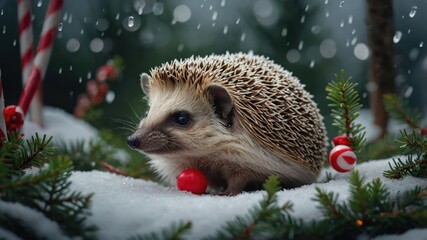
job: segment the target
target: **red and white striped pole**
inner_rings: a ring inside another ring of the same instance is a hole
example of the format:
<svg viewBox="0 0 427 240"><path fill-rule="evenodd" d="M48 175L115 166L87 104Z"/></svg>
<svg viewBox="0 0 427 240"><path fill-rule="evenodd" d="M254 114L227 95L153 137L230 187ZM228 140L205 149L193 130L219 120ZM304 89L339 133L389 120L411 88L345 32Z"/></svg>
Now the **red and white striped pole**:
<svg viewBox="0 0 427 240"><path fill-rule="evenodd" d="M31 19L31 0L17 0L18 6L18 14L19 36L19 41L21 57L22 67L22 73L23 81L24 85L27 80L32 67L33 61L34 50L33 49L33 35Z"/></svg>
<svg viewBox="0 0 427 240"><path fill-rule="evenodd" d="M31 0L17 0L18 8L19 41L22 67L22 76L23 86L28 81L29 75L33 65L34 48L33 45L33 33L31 17ZM41 83L39 88L35 94L35 96L30 105L30 118L32 121L40 126L43 126L43 119L42 108L43 104L42 97L42 90Z"/></svg>
<svg viewBox="0 0 427 240"><path fill-rule="evenodd" d="M6 128L5 119L3 113L5 107L4 102L4 98L2 85L1 74L1 70L0 73L0 114L1 112L0 121L0 146L1 146L3 142L8 140L7 137L7 132Z"/></svg>
<svg viewBox="0 0 427 240"><path fill-rule="evenodd" d="M63 0L51 0L48 8L46 16L38 46L37 51L30 74L22 92L18 105L22 110L25 116L29 110L29 106L36 92L41 84L43 78L46 72L47 67L50 57L52 49L53 43L57 30L59 22L61 12L63 4Z"/></svg>

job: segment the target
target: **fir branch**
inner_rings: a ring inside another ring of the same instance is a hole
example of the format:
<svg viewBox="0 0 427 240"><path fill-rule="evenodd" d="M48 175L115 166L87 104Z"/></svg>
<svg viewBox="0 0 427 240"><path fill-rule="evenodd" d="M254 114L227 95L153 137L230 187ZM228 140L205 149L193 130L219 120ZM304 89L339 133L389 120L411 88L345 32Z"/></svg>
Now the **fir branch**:
<svg viewBox="0 0 427 240"><path fill-rule="evenodd" d="M350 194L351 192L350 198L348 202L348 204L351 210L357 216L353 216L359 219L363 220L367 219L367 215L369 199L369 193L367 189L367 186L363 184L364 180L360 175L358 171L354 171L350 176L349 178L350 186Z"/></svg>
<svg viewBox="0 0 427 240"><path fill-rule="evenodd" d="M31 140L26 140L26 145L23 146L20 151L20 160L18 163L17 168L22 170L34 166L39 167L47 160L47 156L50 156L53 152L53 148L48 146L52 139L52 137L47 138L45 134L41 139L37 132L36 135L31 137Z"/></svg>
<svg viewBox="0 0 427 240"><path fill-rule="evenodd" d="M398 154L401 154L401 150L399 146L396 141L396 136L388 134L382 138L376 141L370 142L366 145L365 146L363 151L359 152L357 162L360 163L372 160L390 158Z"/></svg>
<svg viewBox="0 0 427 240"><path fill-rule="evenodd" d="M0 182L6 181L13 176L22 174L21 170L16 168L14 164L16 160L20 159L20 150L22 147L24 140L12 131L9 135L9 141L3 142L0 148Z"/></svg>
<svg viewBox="0 0 427 240"><path fill-rule="evenodd" d="M384 201L384 199L388 199L390 198L390 194L388 190L384 186L379 178L375 178L375 179L366 185L367 193L368 196L367 201L367 205L372 206L376 206L368 209L368 214L371 214L373 210L374 211L387 211L391 210L391 204L386 201Z"/></svg>
<svg viewBox="0 0 427 240"><path fill-rule="evenodd" d="M9 214L7 213L2 212L0 215L0 225L2 229L7 229L11 234L12 232L15 236L19 236L22 239L34 239L37 234L29 228L27 226L25 223L23 223L21 219L17 219ZM1 240L6 239L1 236L0 237Z"/></svg>
<svg viewBox="0 0 427 240"><path fill-rule="evenodd" d="M314 226L324 226L323 231L328 232L334 235L333 239L339 239L350 236L356 237L361 234L367 234L370 236L376 236L382 234L388 234L401 233L409 229L416 227L427 227L427 211L425 207L426 201L425 196L419 187L409 191L405 192L403 197L397 196L392 198L389 191L387 190L379 179L375 179L366 185L356 170L350 175L351 194L348 200L342 203L338 203L333 193L325 193L319 189L316 197L314 200L320 203L320 207L326 218L311 224Z"/></svg>
<svg viewBox="0 0 427 240"><path fill-rule="evenodd" d="M8 176L9 178L16 175L22 175L24 170L31 167L38 167L42 166L53 153L54 149L53 147L49 146L52 138L45 135L40 138L38 134L32 136L30 140L25 140L15 133L11 133L9 136L10 141L4 143L1 149L0 154L0 176L4 177Z"/></svg>
<svg viewBox="0 0 427 240"><path fill-rule="evenodd" d="M58 156L65 156L70 157L73 163L75 170L84 171L88 171L96 169L103 169L101 161L115 161L111 157L114 153L112 148L107 146L103 141L93 140L86 141L80 140L81 141L69 142L63 142L58 144L58 148L57 153Z"/></svg>
<svg viewBox="0 0 427 240"><path fill-rule="evenodd" d="M259 206L254 207L249 213L249 215L242 217L236 217L234 221L227 222L223 230L218 231L216 235L212 239L245 239L254 238L259 233L258 229L266 225L267 222L273 222L281 217L281 211L289 211L292 207L292 203L287 203L281 208L277 206L277 199L276 192L280 190L280 179L276 176L270 176L264 184L263 187L267 193L261 201L260 200Z"/></svg>
<svg viewBox="0 0 427 240"><path fill-rule="evenodd" d="M366 141L365 136L365 129L361 124L355 123L355 119L359 116L359 112L362 106L360 103L360 99L356 90L357 84L352 82L350 76L346 81L343 69L340 75L335 74L335 80L327 85L326 90L328 94L327 98L331 103L327 105L332 108L331 115L333 118L333 125L338 127L340 134L344 134L349 137L349 141L351 142L352 148L355 152L359 152Z"/></svg>
<svg viewBox="0 0 427 240"><path fill-rule="evenodd" d="M390 115L400 121L408 124L411 128L415 129L419 128L419 123L421 119L421 114L419 110L415 108L411 108L408 102L403 99L395 94L385 94L383 97L386 110Z"/></svg>
<svg viewBox="0 0 427 240"><path fill-rule="evenodd" d="M389 164L389 170L384 171L383 175L388 178L397 179L401 178L405 176L423 177L427 177L427 160L426 156L422 157L423 156L417 156L415 160L414 160L412 155L408 155L406 159L407 160L402 160L401 158L393 159L393 166L389 161L388 166Z"/></svg>
<svg viewBox="0 0 427 240"><path fill-rule="evenodd" d="M397 141L401 144L401 149L403 149L403 152L411 155L407 155L406 160L402 160L401 158L393 159L393 164L389 163L389 170L384 171L383 175L386 177L398 179L404 176L410 175L416 177L427 177L427 137L422 135L413 129L411 133L409 133L405 130L401 130L401 140Z"/></svg>
<svg viewBox="0 0 427 240"><path fill-rule="evenodd" d="M192 226L191 222L180 222L176 225L177 224L171 224L173 225L169 228L163 229L160 234L153 233L144 235L139 235L130 237L128 240L161 240L165 239L176 240L184 239L185 234L186 234L190 231Z"/></svg>
<svg viewBox="0 0 427 240"><path fill-rule="evenodd" d="M416 152L416 153L420 154L427 153L427 137L420 134L415 130L414 131L413 129L411 133L408 133L405 129L400 131L401 136L401 140L397 142L401 144L401 148L404 149L404 153Z"/></svg>
<svg viewBox="0 0 427 240"><path fill-rule="evenodd" d="M0 185L0 198L6 201L11 201L23 204L39 211L52 220L58 223L64 231L71 236L78 236L90 238L96 228L91 225L87 225L85 221L89 213L89 206L92 194L84 195L78 192L72 192L69 190L70 184L69 178L72 170L72 162L68 159L64 157L63 158L51 159L47 167L34 174L28 174L23 176L19 175L11 179L8 183L4 183Z"/></svg>
<svg viewBox="0 0 427 240"><path fill-rule="evenodd" d="M337 205L338 195L331 192L329 193L325 192L318 187L316 187L316 195L313 199L313 200L318 201L321 205L320 204L320 209L324 215L330 218L332 218L339 217L341 214L339 210L337 209Z"/></svg>

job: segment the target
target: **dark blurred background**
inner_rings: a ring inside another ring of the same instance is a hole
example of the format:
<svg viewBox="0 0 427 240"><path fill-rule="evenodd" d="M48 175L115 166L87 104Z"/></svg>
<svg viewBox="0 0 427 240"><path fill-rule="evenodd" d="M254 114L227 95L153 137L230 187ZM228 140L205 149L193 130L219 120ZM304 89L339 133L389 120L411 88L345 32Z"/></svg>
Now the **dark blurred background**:
<svg viewBox="0 0 427 240"><path fill-rule="evenodd" d="M75 0L65 1L59 30L48 69L43 84L45 104L63 109L72 113L79 94L85 92L86 82L94 77L96 69L115 56L123 58L123 68L118 80L110 85L110 98L100 106L104 113L95 127L116 129L118 123L113 120L134 118L134 111L141 115L144 108L143 95L139 85L139 75L164 62L196 55L231 52L250 52L265 55L295 74L313 95L321 110L323 115L329 115L325 98L325 86L342 68L359 83L360 92L363 99L364 107L368 107L367 68L369 53L366 32L366 2L361 0L351 1L318 0L314 1L280 0L206 0L202 1L110 0ZM427 19L427 1L420 0L402 1L394 0L396 68L397 72L396 81L401 95L427 113L427 50L427 32L423 26ZM17 104L22 87L16 1L0 0L0 66L3 83L6 105ZM34 39L38 41L49 0L35 0L32 7Z"/></svg>

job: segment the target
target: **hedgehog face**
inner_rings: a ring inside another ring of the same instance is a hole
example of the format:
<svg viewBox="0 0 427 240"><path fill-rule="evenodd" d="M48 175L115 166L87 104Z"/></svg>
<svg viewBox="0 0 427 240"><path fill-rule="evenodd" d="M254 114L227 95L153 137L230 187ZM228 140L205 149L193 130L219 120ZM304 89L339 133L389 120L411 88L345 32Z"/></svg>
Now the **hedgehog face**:
<svg viewBox="0 0 427 240"><path fill-rule="evenodd" d="M141 122L136 132L128 138L128 142L129 146L147 154L162 155L174 155L178 154L190 156L200 156L206 154L212 148L208 146L216 143L216 138L229 132L231 126L232 106L231 99L224 88L216 85L211 85L205 89L205 94L198 94L192 86L188 85L165 85L161 87L156 87L150 88L149 77L143 74L141 84L144 91L149 98L149 110L146 117Z"/></svg>

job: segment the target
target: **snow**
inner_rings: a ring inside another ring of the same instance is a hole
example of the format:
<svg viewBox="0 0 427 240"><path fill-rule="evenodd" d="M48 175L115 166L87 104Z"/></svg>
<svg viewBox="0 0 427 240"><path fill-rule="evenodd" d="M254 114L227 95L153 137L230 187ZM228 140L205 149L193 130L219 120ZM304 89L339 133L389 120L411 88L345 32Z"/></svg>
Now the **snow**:
<svg viewBox="0 0 427 240"><path fill-rule="evenodd" d="M98 131L87 123L75 118L69 114L62 110L57 108L45 107L44 110L43 118L45 122L45 128L40 128L37 124L33 123L27 118L24 125L23 130L25 137L30 137L37 133L40 135L45 134L48 136L52 136L54 141L60 142L61 141L69 142L73 142L84 139L85 140L93 140L98 138Z"/></svg>
<svg viewBox="0 0 427 240"><path fill-rule="evenodd" d="M35 210L17 203L12 203L8 202L0 201L0 211L1 213L12 217L16 219L20 219L21 224L30 228L30 229L37 230L38 236L41 240L43 238L52 239L66 239L57 223L49 219L45 218L43 214ZM19 239L13 234L7 231L0 228L0 237L4 237L6 239Z"/></svg>
<svg viewBox="0 0 427 240"><path fill-rule="evenodd" d="M102 239L125 239L138 234L157 232L181 221L191 221L193 225L192 229L186 237L190 239L199 239L213 234L227 221L247 214L249 209L256 205L266 192L261 191L240 194L232 197L207 195L195 195L185 192L179 191L174 187L167 187L155 182L121 176L106 172L96 171L86 172L74 171L71 177L72 189L86 194L93 193L91 209L92 214L88 219L88 223L98 225L97 238ZM306 220L317 219L321 218L321 213L317 208L317 203L312 200L315 195L315 188L319 187L324 190L339 193L339 200L346 200L349 195L348 173L342 174L328 168L323 170L318 182L295 189L283 190L278 193L279 205L291 200L294 205L293 215ZM94 128L83 122L60 110L49 108L45 108L46 126L43 132L59 138L64 141L96 138L97 132ZM382 175L383 171L388 168L388 163L392 159L386 159L362 163L355 166L367 182L378 177L391 191L392 196L416 185L427 188L427 182L422 179L409 177L399 180L386 179ZM27 225L39 230L39 234L50 239L60 239L62 235L61 231L56 223L42 217L40 213L16 203L0 202L0 212L14 214L24 221L33 223ZM401 235L391 235L376 237L380 240L389 239L423 239L427 234L427 229L413 229ZM27 137L40 129L29 123L24 129ZM0 227L0 238L17 239L14 235ZM327 182L323 182L327 172L331 172L334 180Z"/></svg>

